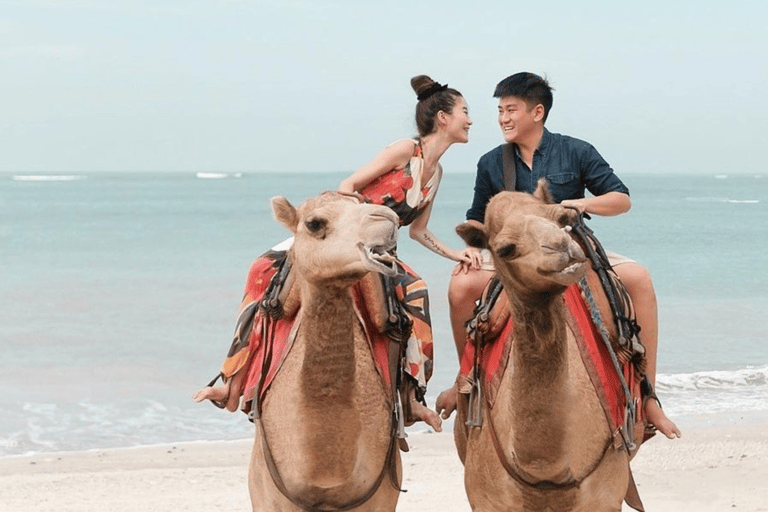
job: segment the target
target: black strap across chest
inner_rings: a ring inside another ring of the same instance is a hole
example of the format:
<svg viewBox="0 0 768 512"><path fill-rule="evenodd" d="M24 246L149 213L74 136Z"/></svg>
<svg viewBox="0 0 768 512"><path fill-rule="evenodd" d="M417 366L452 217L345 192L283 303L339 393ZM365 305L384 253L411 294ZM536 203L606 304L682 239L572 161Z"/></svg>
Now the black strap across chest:
<svg viewBox="0 0 768 512"><path fill-rule="evenodd" d="M516 171L514 155L514 148L512 143L507 143L502 148L502 159L504 179L504 188L508 191L516 191Z"/></svg>

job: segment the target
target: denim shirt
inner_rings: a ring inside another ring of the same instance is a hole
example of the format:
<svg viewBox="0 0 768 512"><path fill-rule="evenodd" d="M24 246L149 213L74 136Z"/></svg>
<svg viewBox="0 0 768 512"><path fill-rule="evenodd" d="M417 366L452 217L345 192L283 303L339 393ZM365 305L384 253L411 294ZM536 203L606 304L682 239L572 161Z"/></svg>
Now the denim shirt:
<svg viewBox="0 0 768 512"><path fill-rule="evenodd" d="M575 138L550 132L544 128L542 139L533 156L533 169L529 169L520 156L516 145L515 149L516 191L533 192L540 178L547 178L554 200L558 203L567 199L582 199L587 189L594 197L614 191L630 194L628 189L616 175L608 164L591 144ZM467 219L473 219L483 223L487 203L493 195L505 189L502 156L502 149L504 145L500 145L482 156L478 161L473 203L466 215Z"/></svg>

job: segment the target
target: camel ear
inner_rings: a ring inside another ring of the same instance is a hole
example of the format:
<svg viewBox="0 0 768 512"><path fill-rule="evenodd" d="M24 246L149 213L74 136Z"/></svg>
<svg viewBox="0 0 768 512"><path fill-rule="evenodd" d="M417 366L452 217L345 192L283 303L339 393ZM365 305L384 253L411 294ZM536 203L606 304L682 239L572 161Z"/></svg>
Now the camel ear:
<svg viewBox="0 0 768 512"><path fill-rule="evenodd" d="M549 188L549 184L545 178L540 178L538 181L536 190L534 191L533 196L546 204L553 204L554 200L550 192Z"/></svg>
<svg viewBox="0 0 768 512"><path fill-rule="evenodd" d="M484 225L475 220L469 220L456 227L456 232L469 246L482 249L487 248L488 240L484 229Z"/></svg>
<svg viewBox="0 0 768 512"><path fill-rule="evenodd" d="M296 210L290 202L285 197L280 196L271 198L271 203L275 219L285 226L290 230L295 233L297 228L298 220L298 215Z"/></svg>

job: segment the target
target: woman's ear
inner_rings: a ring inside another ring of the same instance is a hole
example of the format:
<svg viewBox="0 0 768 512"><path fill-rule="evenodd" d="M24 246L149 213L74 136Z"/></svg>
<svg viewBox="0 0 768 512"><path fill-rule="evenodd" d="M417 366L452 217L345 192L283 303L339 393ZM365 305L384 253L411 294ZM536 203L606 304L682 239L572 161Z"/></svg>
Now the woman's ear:
<svg viewBox="0 0 768 512"><path fill-rule="evenodd" d="M436 116L436 120L439 125L443 125L443 126L447 124L447 114L443 111L441 110L437 112Z"/></svg>

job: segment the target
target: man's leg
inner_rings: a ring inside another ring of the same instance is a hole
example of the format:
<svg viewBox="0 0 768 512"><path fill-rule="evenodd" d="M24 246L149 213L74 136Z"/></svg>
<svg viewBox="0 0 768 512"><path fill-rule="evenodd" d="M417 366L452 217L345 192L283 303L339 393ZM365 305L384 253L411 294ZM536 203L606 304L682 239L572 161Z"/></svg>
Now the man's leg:
<svg viewBox="0 0 768 512"><path fill-rule="evenodd" d="M657 363L658 341L658 312L656 295L649 272L645 267L634 262L624 262L613 267L627 290L635 308L636 319L641 328L640 338L646 350L647 374L651 384L655 386ZM681 433L675 424L668 418L655 400L646 400L645 411L645 418L668 438L680 437Z"/></svg>
<svg viewBox="0 0 768 512"><path fill-rule="evenodd" d="M474 313L475 303L481 296L483 291L494 273L493 271L468 269L465 271L461 266L457 266L450 280L448 294L451 326L459 361L460 361L466 339L466 323ZM436 408L443 418L448 418L455 409L457 401L457 389L455 385L439 394L436 404Z"/></svg>
<svg viewBox="0 0 768 512"><path fill-rule="evenodd" d="M465 325L474 312L476 302L481 296L484 289L493 275L493 271L468 269L465 273L458 265L449 282L448 296L451 326L457 353L460 361L467 333Z"/></svg>

